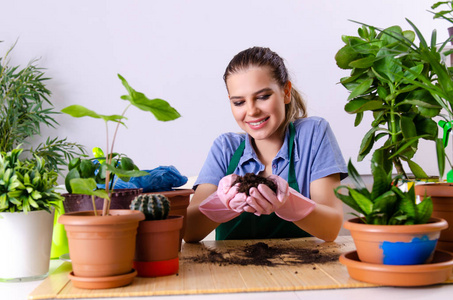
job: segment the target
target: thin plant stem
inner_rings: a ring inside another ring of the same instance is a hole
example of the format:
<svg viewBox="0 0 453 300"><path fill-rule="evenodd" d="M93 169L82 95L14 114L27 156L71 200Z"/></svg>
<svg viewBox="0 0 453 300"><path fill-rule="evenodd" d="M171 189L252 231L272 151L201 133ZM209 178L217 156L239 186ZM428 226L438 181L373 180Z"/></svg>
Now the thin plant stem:
<svg viewBox="0 0 453 300"><path fill-rule="evenodd" d="M95 203L95 197L96 196L92 195L92 203L95 217L96 215L97 217L97 209Z"/></svg>

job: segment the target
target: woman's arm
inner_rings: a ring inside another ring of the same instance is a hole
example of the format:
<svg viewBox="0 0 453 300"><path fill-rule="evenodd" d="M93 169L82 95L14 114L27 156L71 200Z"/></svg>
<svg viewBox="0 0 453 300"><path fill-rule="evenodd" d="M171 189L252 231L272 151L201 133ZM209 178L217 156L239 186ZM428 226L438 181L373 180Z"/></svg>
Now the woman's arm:
<svg viewBox="0 0 453 300"><path fill-rule="evenodd" d="M297 226L314 236L327 241L331 241L335 240L341 228L343 221L343 209L342 202L334 195L334 188L340 185L340 174L333 174L316 180L310 183L310 199L316 202L316 207L309 215L301 220L294 222Z"/></svg>
<svg viewBox="0 0 453 300"><path fill-rule="evenodd" d="M185 233L184 238L185 242L191 243L192 242L198 242L204 238L217 227L219 223L214 222L199 211L199 206L208 196L217 191L217 186L215 185L206 183L198 185L196 190L192 198L187 210L187 216Z"/></svg>

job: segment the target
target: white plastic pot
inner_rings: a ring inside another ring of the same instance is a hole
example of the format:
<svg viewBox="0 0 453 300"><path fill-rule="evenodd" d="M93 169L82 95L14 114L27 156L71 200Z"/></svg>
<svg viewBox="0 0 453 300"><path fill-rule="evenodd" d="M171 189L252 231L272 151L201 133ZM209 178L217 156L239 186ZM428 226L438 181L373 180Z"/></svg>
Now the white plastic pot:
<svg viewBox="0 0 453 300"><path fill-rule="evenodd" d="M21 281L42 279L47 276L49 270L50 256L52 237L54 214L46 211L34 211L27 214L20 212L13 213L5 212L0 213L0 281Z"/></svg>

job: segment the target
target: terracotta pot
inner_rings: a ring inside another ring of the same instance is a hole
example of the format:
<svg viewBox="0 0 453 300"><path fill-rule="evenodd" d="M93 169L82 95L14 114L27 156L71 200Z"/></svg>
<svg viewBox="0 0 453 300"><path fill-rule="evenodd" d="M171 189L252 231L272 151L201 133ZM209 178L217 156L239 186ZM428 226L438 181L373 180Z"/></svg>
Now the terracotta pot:
<svg viewBox="0 0 453 300"><path fill-rule="evenodd" d="M91 196L65 193L61 195L65 197L65 200L63 203L65 212L70 213L70 212L87 211L92 211L93 209L92 199ZM143 189L139 188L140 189L122 189L114 190L111 194L111 202L110 209L129 209L130 204L133 199L141 193ZM102 210L104 201L104 199L96 197L95 200L97 210Z"/></svg>
<svg viewBox="0 0 453 300"><path fill-rule="evenodd" d="M139 222L145 218L143 213L139 211L125 210L111 210L109 216L100 216L101 211L98 212L99 216L94 216L93 211L67 213L61 216L58 222L64 224L68 238L69 248L74 277L89 277L94 278L106 276L111 277L131 273L133 266L133 261L135 250L136 233Z"/></svg>
<svg viewBox="0 0 453 300"><path fill-rule="evenodd" d="M419 196L422 201L425 196L430 196L432 200L433 204L433 217L445 219L449 225L447 229L442 231L438 243L437 248L452 252L453 252L453 183L435 183L430 184L419 184L415 185L415 193Z"/></svg>
<svg viewBox="0 0 453 300"><path fill-rule="evenodd" d="M180 215L184 217L183 221L183 225L180 232L180 248L181 250L182 240L184 236L186 226L187 208L190 202L190 195L194 193L194 190L190 189L182 189L178 190L148 193L151 194L161 194L167 197L171 204L170 210L169 214L174 215Z"/></svg>
<svg viewBox="0 0 453 300"><path fill-rule="evenodd" d="M137 231L136 247L134 263L134 267L137 271L139 277L152 277L169 275L177 273L179 269L179 261L178 252L179 254L180 231L183 225L183 216L170 215L166 220L161 220L141 221Z"/></svg>
<svg viewBox="0 0 453 300"><path fill-rule="evenodd" d="M374 225L364 224L358 217L345 222L344 227L350 231L355 244L360 261L377 264L394 265L410 265L428 263L432 258L441 231L449 226L445 220L437 218L431 218L427 224L407 225Z"/></svg>

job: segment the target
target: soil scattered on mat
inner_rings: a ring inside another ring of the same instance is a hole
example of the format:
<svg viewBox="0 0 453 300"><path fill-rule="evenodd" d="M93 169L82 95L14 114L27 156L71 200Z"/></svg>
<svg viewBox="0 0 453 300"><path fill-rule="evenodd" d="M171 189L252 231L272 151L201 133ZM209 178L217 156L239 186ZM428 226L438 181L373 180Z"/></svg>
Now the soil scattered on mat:
<svg viewBox="0 0 453 300"><path fill-rule="evenodd" d="M241 247L233 250L231 248L223 253L219 250L207 249L206 253L193 257L185 257L184 260L188 260L199 263L212 263L220 265L247 265L266 266L289 265L293 265L321 263L337 261L340 255L336 253L324 253L318 249L299 248L295 248L275 246L270 246L262 241L254 244Z"/></svg>

